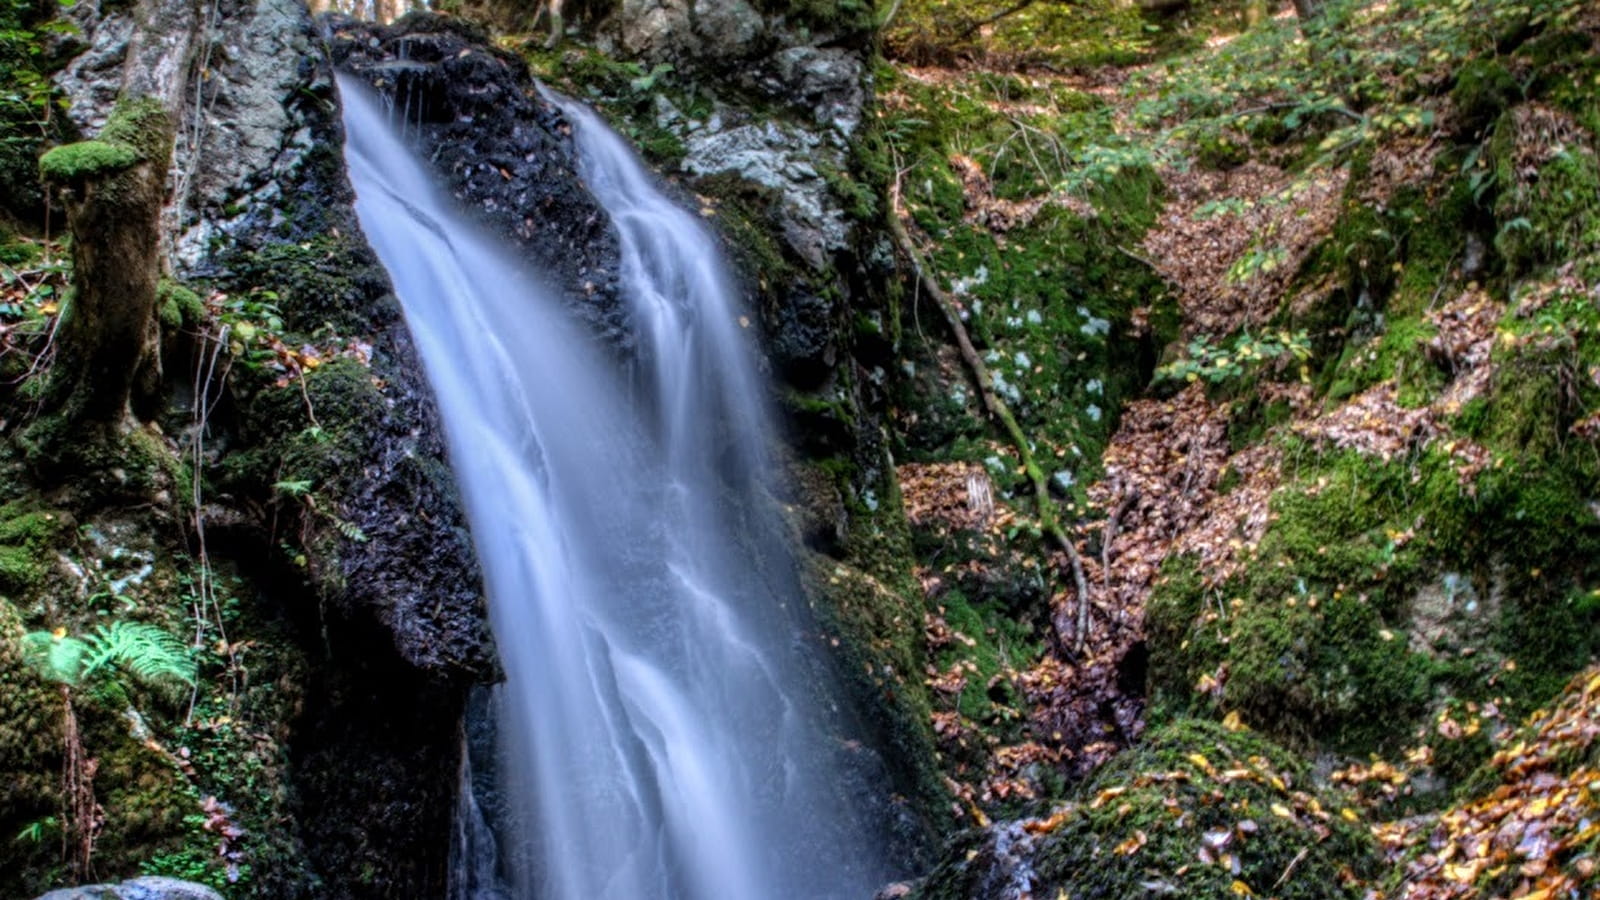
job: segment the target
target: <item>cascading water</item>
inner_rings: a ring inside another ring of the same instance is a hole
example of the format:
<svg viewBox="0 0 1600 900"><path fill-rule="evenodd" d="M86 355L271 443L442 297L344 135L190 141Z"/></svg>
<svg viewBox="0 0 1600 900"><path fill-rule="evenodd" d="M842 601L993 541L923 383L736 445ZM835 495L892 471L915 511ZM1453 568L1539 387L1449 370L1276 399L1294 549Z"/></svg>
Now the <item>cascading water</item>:
<svg viewBox="0 0 1600 900"><path fill-rule="evenodd" d="M349 169L363 229L391 275L436 393L486 582L493 626L507 678L494 699L502 807L497 851L462 825L474 884L493 866L517 898L865 898L887 875L874 832L838 763L850 754L832 732L793 616L800 597L777 519L763 501L767 421L759 379L712 235L664 197L629 148L584 108L557 99L575 129L582 175L621 234L622 276L641 349L626 373L570 322L562 307L508 252L453 211L365 89L341 77ZM458 893L496 897L495 888L460 889Z"/></svg>

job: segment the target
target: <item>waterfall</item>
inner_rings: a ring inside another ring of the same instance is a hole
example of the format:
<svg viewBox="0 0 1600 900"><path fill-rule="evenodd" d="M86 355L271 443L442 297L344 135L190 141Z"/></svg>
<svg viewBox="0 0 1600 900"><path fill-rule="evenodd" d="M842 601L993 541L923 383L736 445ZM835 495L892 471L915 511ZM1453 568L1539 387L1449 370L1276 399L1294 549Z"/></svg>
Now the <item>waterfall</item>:
<svg viewBox="0 0 1600 900"><path fill-rule="evenodd" d="M365 88L341 77L348 166L365 235L389 271L436 395L488 592L491 621L507 678L495 696L497 812L470 816L496 825L497 849L485 851L482 824L458 823L458 846L470 846L473 881L488 859L513 898L573 898L865 898L888 874L863 798L847 772L852 754L835 729L828 685L796 630L804 604L767 489L768 416L747 330L711 232L668 200L627 145L584 108L556 99L574 127L580 173L620 233L623 284L640 350L624 365L574 324L558 300L508 249L455 211Z"/></svg>

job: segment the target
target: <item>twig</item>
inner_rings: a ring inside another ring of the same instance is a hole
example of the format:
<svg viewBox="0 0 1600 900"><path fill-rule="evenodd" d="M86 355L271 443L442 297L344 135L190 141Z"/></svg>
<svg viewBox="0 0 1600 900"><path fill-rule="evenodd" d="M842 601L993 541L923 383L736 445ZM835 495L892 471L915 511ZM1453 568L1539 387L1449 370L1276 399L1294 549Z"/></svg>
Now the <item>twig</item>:
<svg viewBox="0 0 1600 900"><path fill-rule="evenodd" d="M1111 597L1110 562L1112 544L1117 534L1120 520L1140 497L1139 491L1135 488L1126 495L1123 500L1112 513L1105 524L1101 550L1101 561L1104 593L1109 603Z"/></svg>
<svg viewBox="0 0 1600 900"><path fill-rule="evenodd" d="M1158 265L1152 260L1138 253L1120 245L1114 245L1116 250L1133 260L1142 264L1153 270L1159 271Z"/></svg>
<svg viewBox="0 0 1600 900"><path fill-rule="evenodd" d="M984 27L991 25L1000 20L1023 10L1032 5L1035 0L1019 0L1019 2L988 16L971 22L957 34L957 40L967 39Z"/></svg>
<svg viewBox="0 0 1600 900"><path fill-rule="evenodd" d="M1023 464L1024 471L1033 487L1042 530L1066 553L1076 586L1079 605L1079 625L1074 651L1081 654L1085 646L1087 611L1089 600L1088 586L1079 552L1059 521L1054 500L1050 497L1047 480L1034 458L1026 436L1015 417L994 389L992 376L971 341L970 335L962 322L954 300L931 274L921 253L915 245L899 215L900 184L897 178L891 189L891 209L887 218L892 237L909 260L923 288L937 303L955 338L959 352L977 384L985 409L1003 428L1014 444Z"/></svg>
<svg viewBox="0 0 1600 900"><path fill-rule="evenodd" d="M885 15L879 22L877 26L877 30L882 31L888 28L888 27L895 17L902 5L903 0L895 0Z"/></svg>
<svg viewBox="0 0 1600 900"><path fill-rule="evenodd" d="M1275 890L1284 884L1296 866L1309 854L1310 846L1303 846L1287 866L1273 886L1273 890Z"/></svg>

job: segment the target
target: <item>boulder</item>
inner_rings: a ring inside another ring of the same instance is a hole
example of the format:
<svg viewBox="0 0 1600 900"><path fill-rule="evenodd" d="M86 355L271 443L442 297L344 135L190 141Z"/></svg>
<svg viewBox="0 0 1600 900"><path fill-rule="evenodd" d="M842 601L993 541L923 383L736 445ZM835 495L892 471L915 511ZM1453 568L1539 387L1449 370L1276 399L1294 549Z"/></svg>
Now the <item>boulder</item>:
<svg viewBox="0 0 1600 900"><path fill-rule="evenodd" d="M53 890L41 896L37 900L223 900L222 895L208 886L174 878L155 876L145 876L114 884L98 884Z"/></svg>

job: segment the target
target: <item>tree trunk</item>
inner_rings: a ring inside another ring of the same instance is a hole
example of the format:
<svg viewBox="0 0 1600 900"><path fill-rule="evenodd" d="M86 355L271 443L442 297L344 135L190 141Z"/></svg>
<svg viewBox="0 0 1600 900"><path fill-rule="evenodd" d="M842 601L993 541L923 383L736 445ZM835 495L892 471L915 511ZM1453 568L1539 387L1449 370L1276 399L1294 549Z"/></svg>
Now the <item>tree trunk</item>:
<svg viewBox="0 0 1600 900"><path fill-rule="evenodd" d="M1294 0L1294 7L1299 18L1303 23L1312 21L1320 17L1323 9L1325 0Z"/></svg>
<svg viewBox="0 0 1600 900"><path fill-rule="evenodd" d="M131 429L130 399L137 377L153 363L156 340L156 295L160 270L161 216L174 137L174 120L160 99L144 97L120 102L97 139L57 148L40 159L43 177L61 189L73 242L73 292L65 308L58 338L58 351L40 419L27 432L35 462L48 470L55 463L86 462Z"/></svg>
<svg viewBox="0 0 1600 900"><path fill-rule="evenodd" d="M164 208L180 109L188 95L194 50L201 27L200 0L140 0L122 69L119 100L97 139L54 149L40 159L41 176L60 189L73 242L72 293L63 310L56 353L40 417L24 436L30 462L43 473L121 467L125 436L135 423L129 405L138 384L148 393L159 385L158 326L155 316L157 284L163 269Z"/></svg>

